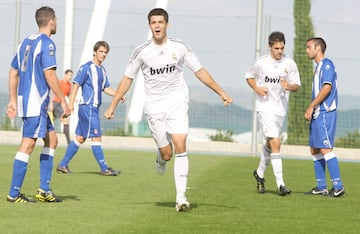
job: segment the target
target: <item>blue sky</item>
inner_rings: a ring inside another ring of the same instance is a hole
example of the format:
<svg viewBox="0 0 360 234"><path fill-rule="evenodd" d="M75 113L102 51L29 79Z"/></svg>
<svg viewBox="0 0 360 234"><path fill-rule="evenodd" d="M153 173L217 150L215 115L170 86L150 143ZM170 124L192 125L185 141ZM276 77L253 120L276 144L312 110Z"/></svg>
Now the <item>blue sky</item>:
<svg viewBox="0 0 360 234"><path fill-rule="evenodd" d="M169 36L182 39L189 44L197 54L204 67L208 69L222 86L249 90L243 76L247 68L253 61L255 57L255 46L256 0L197 0L168 0L168 9L170 16ZM339 1L335 0L313 0L311 13L316 35L324 37L328 44L327 56L333 60L337 68L339 80L339 94L359 95L360 79L356 69L360 67L360 13L360 1L356 0ZM112 0L104 35L100 38L110 42L111 50L105 63L112 85L116 86L121 78L131 50L146 39L148 30L146 16L149 10L155 6L155 0L124 0L118 1ZM22 0L21 28L20 33L21 38L37 30L34 20L34 12L40 5L48 5L54 7L58 16L58 34L53 37L57 44L59 69L58 74L60 78L63 72L64 28L64 12L65 0L42 0L36 1ZM0 49L2 53L0 60L0 81L7 83L7 79L9 64L14 52L15 18L15 0L0 0L0 10L4 13L0 15ZM263 0L263 15L270 19L268 31L280 30L284 32L287 38L286 53L292 58L294 33L293 20L293 0ZM80 60L90 17L95 0L75 0L72 69L77 70L80 64ZM186 78L189 85L200 85L199 81L187 72ZM0 87L0 92L7 92L7 84ZM94 42L99 39L94 37Z"/></svg>

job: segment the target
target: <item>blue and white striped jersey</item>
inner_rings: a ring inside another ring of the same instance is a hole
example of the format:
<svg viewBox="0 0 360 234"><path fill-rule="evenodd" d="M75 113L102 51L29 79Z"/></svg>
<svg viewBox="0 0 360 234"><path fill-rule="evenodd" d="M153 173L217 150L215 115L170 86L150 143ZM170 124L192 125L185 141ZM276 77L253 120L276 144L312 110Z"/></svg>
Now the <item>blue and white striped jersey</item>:
<svg viewBox="0 0 360 234"><path fill-rule="evenodd" d="M45 77L44 71L49 69L56 68L56 45L46 34L39 33L33 34L23 40L18 46L16 54L11 63L12 68L18 71L19 75L18 94L18 117L31 117L43 115L46 115L48 103L50 98L49 96L50 90Z"/></svg>
<svg viewBox="0 0 360 234"><path fill-rule="evenodd" d="M315 69L313 84L312 91L312 101L318 95L320 91L324 84L330 84L332 87L330 94L326 97L324 101L319 104L315 109L313 114L313 118L317 118L321 112L329 112L335 110L337 107L338 100L337 87L337 75L335 67L332 61L327 58L323 58L317 65Z"/></svg>
<svg viewBox="0 0 360 234"><path fill-rule="evenodd" d="M96 107L100 107L102 100L102 93L104 89L110 86L105 68L101 65L99 66L93 63L93 61L90 61L81 66L76 76L72 82L80 86L82 90L82 94L79 103L80 104L92 105Z"/></svg>

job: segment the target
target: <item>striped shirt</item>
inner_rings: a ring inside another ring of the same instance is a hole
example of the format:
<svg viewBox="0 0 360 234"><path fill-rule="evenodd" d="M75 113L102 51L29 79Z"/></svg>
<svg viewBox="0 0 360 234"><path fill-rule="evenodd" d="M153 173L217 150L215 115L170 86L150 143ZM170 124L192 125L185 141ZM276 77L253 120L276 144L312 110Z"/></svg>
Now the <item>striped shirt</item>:
<svg viewBox="0 0 360 234"><path fill-rule="evenodd" d="M80 67L78 72L73 81L75 83L79 85L82 89L82 93L80 99L79 104L92 105L96 107L100 107L102 102L102 93L104 89L110 86L105 68L101 65L99 66L93 63L93 61L89 61Z"/></svg>
<svg viewBox="0 0 360 234"><path fill-rule="evenodd" d="M23 117L46 116L47 108L50 98L49 96L50 88L47 83L45 76L44 71L49 69L56 68L56 45L46 34L38 33L37 34L33 34L26 38L18 45L16 54L11 63L12 68L18 71L19 75L18 94L18 116Z"/></svg>
<svg viewBox="0 0 360 234"><path fill-rule="evenodd" d="M332 86L330 94L317 106L316 106L313 114L313 118L317 118L321 112L328 112L336 110L338 101L337 86L337 75L335 67L332 61L327 58L323 58L317 65L315 69L313 84L312 91L312 100L315 99L324 85L325 84L329 84Z"/></svg>

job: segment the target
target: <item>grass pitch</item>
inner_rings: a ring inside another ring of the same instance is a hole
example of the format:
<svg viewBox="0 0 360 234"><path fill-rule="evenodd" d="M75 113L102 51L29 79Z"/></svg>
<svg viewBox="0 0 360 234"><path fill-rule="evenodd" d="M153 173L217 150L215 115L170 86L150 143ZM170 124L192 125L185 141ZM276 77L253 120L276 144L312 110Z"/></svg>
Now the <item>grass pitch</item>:
<svg viewBox="0 0 360 234"><path fill-rule="evenodd" d="M175 189L173 177L173 161L168 163L166 175L158 176L154 168L155 154L151 152L104 150L108 164L115 169L119 169L123 172L117 177L107 177L99 175L99 169L90 149L81 148L70 164L70 168L74 173L70 175L56 174L55 167L64 154L65 148L58 148L55 158L52 188L55 194L63 199L63 203L42 203L14 204L4 201L10 186L13 160L17 147L1 145L0 170L0 193L3 199L0 203L0 219L1 233L210 233L357 233L360 229L360 208L358 196L360 195L360 176L359 163L340 162L341 173L346 190L345 197L339 198L305 195L303 193L315 186L312 160L283 159L285 181L293 193L283 198L278 195L270 166L265 175L267 192L263 194L256 193L256 183L252 173L258 163L258 157L223 156L194 154L190 155L190 171L187 196L192 208L189 212L175 213ZM39 185L39 146L32 155L22 190L27 196L34 198L35 192Z"/></svg>

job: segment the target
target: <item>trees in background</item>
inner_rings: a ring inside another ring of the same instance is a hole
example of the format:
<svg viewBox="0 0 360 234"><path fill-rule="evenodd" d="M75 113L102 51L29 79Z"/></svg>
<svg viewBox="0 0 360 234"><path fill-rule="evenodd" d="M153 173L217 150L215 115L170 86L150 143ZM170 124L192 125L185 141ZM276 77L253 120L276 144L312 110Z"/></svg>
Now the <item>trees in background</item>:
<svg viewBox="0 0 360 234"><path fill-rule="evenodd" d="M294 22L295 26L294 49L294 59L298 66L302 84L298 91L290 94L288 118L288 124L287 128L288 134L287 144L304 145L308 145L308 140L309 126L307 121L304 118L304 113L311 99L313 71L313 62L307 57L306 50L306 40L309 38L314 36L312 20L310 16L311 4L310 0L294 0Z"/></svg>

